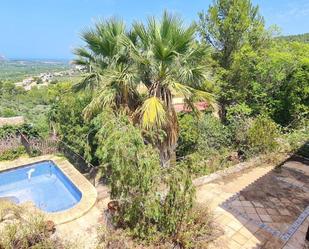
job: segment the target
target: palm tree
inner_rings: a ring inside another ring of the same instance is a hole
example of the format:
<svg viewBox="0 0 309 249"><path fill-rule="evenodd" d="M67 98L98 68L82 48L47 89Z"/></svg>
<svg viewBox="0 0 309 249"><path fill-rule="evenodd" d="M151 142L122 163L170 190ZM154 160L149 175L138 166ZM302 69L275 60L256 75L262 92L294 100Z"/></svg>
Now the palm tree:
<svg viewBox="0 0 309 249"><path fill-rule="evenodd" d="M78 63L82 62L87 66L89 73L77 87L84 86L90 82L95 88L97 93L85 111L87 118L104 106L111 106L116 110L125 108L132 117L132 121L141 126L144 131L145 139L152 142L159 150L162 166L168 166L172 155L176 148L178 133L178 120L173 104L173 95L181 95L189 106L194 109L194 102L202 99L214 104L214 97L209 93L199 90L207 79L205 74L207 70L205 60L207 49L195 40L196 25L192 24L187 28L179 18L165 12L159 21L150 17L147 24L134 23L131 32L127 33L122 22L111 20L104 23L98 23L95 30L87 31L82 35L89 49L80 49L76 52L84 59L79 59ZM143 94L138 90L142 85L146 90ZM148 134L152 134L151 138Z"/></svg>
<svg viewBox="0 0 309 249"><path fill-rule="evenodd" d="M74 53L78 56L72 63L84 66L87 72L83 80L73 87L77 91L89 88L93 93L93 100L84 111L85 118L90 119L96 112L101 110L104 106L109 106L117 109L121 108L132 109L136 108L136 102L138 95L136 88L136 73L128 56L128 50L122 42L124 38L128 39L132 38L130 42L134 43L133 36L127 33L123 21L115 19L110 19L106 21L101 21L96 24L94 29L87 30L82 33L82 37L86 44L86 48L83 47L75 49Z"/></svg>
<svg viewBox="0 0 309 249"><path fill-rule="evenodd" d="M210 102L214 102L211 94L198 90L202 85L205 80L205 75L206 69L203 61L207 52L206 48L196 43L194 35L197 27L193 24L185 28L181 19L165 12L160 22L153 18L149 18L147 25L140 23L135 23L132 27L138 38L136 44L130 44L130 54L138 67L139 71L139 75L148 90L148 95L139 109L140 113L140 122L142 127L147 130L152 129L162 129L165 133L165 139L157 139L156 144L160 151L161 161L163 165L168 165L172 154L175 150L177 142L178 132L178 125L177 116L172 102L174 94L179 94L184 97L187 104L194 108L193 102L199 99L205 99Z"/></svg>

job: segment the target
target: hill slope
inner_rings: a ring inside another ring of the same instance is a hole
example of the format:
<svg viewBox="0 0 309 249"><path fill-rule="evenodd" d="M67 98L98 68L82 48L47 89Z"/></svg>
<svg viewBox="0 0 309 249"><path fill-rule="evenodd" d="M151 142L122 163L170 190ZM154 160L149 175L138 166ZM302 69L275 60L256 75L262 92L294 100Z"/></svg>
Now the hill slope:
<svg viewBox="0 0 309 249"><path fill-rule="evenodd" d="M280 36L277 38L283 40L288 41L296 41L300 42L309 43L309 33L303 33L305 34L293 35L284 36Z"/></svg>

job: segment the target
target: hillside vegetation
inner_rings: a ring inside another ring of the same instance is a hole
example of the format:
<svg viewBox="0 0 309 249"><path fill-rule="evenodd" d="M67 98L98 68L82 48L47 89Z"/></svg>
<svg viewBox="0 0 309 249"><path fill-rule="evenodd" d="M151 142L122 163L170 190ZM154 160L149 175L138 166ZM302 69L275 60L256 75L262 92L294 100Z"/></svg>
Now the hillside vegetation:
<svg viewBox="0 0 309 249"><path fill-rule="evenodd" d="M145 22L135 22L128 26L120 19L112 18L97 22L94 26L82 33L83 46L76 48L74 63L85 68L80 81L61 82L38 89L24 90L4 81L0 86L0 114L4 116L24 115L43 136L52 133L98 168L109 184L111 197L110 212L114 231L122 231L138 244L149 245L155 248L207 248L208 240L214 230L209 213L195 212L195 189L192 182L194 177L211 173L257 156L281 153L298 153L309 142L309 46L306 42L275 38L265 27L264 20L257 7L248 0L216 0L207 10L198 13L198 22L187 24L181 18L165 11L160 18L151 17ZM175 96L183 98L189 112L176 112L173 102ZM201 113L195 106L195 102L206 102L209 108Z"/></svg>
<svg viewBox="0 0 309 249"><path fill-rule="evenodd" d="M288 41L290 42L293 41L307 43L309 43L309 33L303 33L305 34L294 35L282 36L278 37L278 39Z"/></svg>
<svg viewBox="0 0 309 249"><path fill-rule="evenodd" d="M32 76L37 76L41 73L53 72L57 72L71 69L68 62L62 61L44 61L36 60L38 61L24 60L0 60L0 81L7 82L13 82L13 83L21 81L26 78Z"/></svg>

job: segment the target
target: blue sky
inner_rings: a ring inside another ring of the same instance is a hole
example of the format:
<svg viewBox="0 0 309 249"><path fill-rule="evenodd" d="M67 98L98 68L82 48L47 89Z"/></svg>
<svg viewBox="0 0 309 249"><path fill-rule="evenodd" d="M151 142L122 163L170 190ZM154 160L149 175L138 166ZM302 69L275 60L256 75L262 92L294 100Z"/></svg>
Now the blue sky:
<svg viewBox="0 0 309 249"><path fill-rule="evenodd" d="M212 1L210 0L101 0L0 0L0 54L10 58L35 58L68 59L72 58L72 49L81 43L79 35L82 29L90 26L97 18L107 18L113 16L122 17L128 24L135 20L145 20L145 17L152 15L160 16L163 10L166 9L179 14L188 22L197 18L197 12L204 9L206 10ZM261 14L264 16L267 26L274 24L278 25L281 29L283 34L295 34L309 32L309 0L253 0L253 3L259 5Z"/></svg>

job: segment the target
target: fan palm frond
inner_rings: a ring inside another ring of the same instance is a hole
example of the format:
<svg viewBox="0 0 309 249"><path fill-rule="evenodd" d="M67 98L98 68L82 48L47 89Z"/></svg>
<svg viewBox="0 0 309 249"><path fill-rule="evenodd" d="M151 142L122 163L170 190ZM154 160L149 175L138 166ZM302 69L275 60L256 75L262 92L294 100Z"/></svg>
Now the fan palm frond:
<svg viewBox="0 0 309 249"><path fill-rule="evenodd" d="M73 91L77 92L82 90L89 89L93 91L93 90L97 88L100 82L100 75L96 73L90 73L81 80L81 81L76 84L75 83L72 87Z"/></svg>
<svg viewBox="0 0 309 249"><path fill-rule="evenodd" d="M94 29L87 29L82 32L82 38L86 43L88 48L95 54L104 57L112 58L113 56L117 55L121 46L119 39L122 35L125 35L125 25L123 21L115 18L110 19L97 22Z"/></svg>
<svg viewBox="0 0 309 249"><path fill-rule="evenodd" d="M100 93L93 97L92 101L89 103L83 111L83 115L86 120L89 120L104 107L111 107L114 105L116 96L116 92L114 89L110 88L105 88L107 89L103 89Z"/></svg>
<svg viewBox="0 0 309 249"><path fill-rule="evenodd" d="M162 103L157 97L151 97L147 99L146 99L140 109L141 117L141 124L143 128L148 129L155 127L161 128L166 121L166 112Z"/></svg>
<svg viewBox="0 0 309 249"><path fill-rule="evenodd" d="M73 53L79 57L86 58L92 61L94 60L94 56L92 55L90 51L89 51L85 48L83 47L79 47L81 48L77 48L73 50Z"/></svg>

